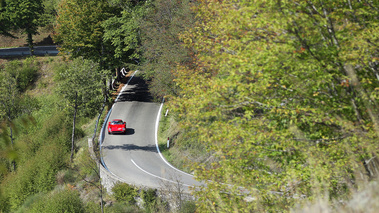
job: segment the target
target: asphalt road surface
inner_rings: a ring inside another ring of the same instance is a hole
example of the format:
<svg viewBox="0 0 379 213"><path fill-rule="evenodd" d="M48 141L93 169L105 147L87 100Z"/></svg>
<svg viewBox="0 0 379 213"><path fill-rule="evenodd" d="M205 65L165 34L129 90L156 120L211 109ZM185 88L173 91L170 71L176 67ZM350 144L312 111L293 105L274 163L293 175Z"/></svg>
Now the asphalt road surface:
<svg viewBox="0 0 379 213"><path fill-rule="evenodd" d="M103 163L108 171L122 179L127 183L137 185L155 188L159 188L163 187L167 184L176 184L179 182L186 191L191 186L199 184L192 175L183 172L173 167L167 163L158 151L156 143L157 120L161 105L160 103L153 102L151 97L148 92L146 83L142 78L134 76L119 96L118 100L113 107L107 123L114 119L121 119L126 121L127 134L109 135L107 129L105 129L105 135L101 150L103 158Z"/></svg>

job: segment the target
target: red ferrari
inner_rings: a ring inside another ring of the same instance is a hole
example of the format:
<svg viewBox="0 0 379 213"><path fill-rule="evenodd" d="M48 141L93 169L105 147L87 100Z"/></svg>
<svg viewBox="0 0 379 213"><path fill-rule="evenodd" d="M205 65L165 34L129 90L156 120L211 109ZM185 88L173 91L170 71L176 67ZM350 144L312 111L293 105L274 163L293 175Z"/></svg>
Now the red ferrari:
<svg viewBox="0 0 379 213"><path fill-rule="evenodd" d="M115 119L110 122L109 121L108 128L108 132L109 134L118 133L126 133L126 122L125 122L120 119Z"/></svg>

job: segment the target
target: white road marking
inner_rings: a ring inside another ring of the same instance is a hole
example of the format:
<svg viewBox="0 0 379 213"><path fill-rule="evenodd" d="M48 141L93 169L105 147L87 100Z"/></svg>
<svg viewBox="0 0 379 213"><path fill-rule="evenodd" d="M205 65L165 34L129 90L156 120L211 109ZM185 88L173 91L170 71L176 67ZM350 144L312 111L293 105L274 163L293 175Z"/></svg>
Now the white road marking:
<svg viewBox="0 0 379 213"><path fill-rule="evenodd" d="M152 176L162 180L167 181L173 183L175 183L176 185L177 182L167 179L161 177L148 172L147 171L143 169L135 163L133 159L131 159L131 162L139 169L145 173ZM189 187L190 187L192 186L187 184L181 183L183 185Z"/></svg>
<svg viewBox="0 0 379 213"><path fill-rule="evenodd" d="M123 92L130 82L134 76L138 71L139 70L136 70L129 79L128 81L123 87L117 97L115 101L116 103Z"/></svg>
<svg viewBox="0 0 379 213"><path fill-rule="evenodd" d="M163 161L170 167L180 173L194 177L193 175L187 173L176 168L166 161L166 160L161 153L159 149L158 140L158 131L159 123L161 112L163 106L164 98L161 104L158 112L156 121L155 130L155 140L156 146L158 153Z"/></svg>

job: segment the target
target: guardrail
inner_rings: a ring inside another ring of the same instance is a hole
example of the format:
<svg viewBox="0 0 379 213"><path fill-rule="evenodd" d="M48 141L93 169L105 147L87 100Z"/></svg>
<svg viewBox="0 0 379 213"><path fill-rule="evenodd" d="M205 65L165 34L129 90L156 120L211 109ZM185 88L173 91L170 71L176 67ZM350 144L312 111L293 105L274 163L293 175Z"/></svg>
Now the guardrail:
<svg viewBox="0 0 379 213"><path fill-rule="evenodd" d="M18 57L21 56L31 56L29 47L18 47L16 48L0 48L0 58ZM57 46L35 46L33 49L33 54L39 56L46 56L44 55L54 56L58 55L59 51L58 52Z"/></svg>

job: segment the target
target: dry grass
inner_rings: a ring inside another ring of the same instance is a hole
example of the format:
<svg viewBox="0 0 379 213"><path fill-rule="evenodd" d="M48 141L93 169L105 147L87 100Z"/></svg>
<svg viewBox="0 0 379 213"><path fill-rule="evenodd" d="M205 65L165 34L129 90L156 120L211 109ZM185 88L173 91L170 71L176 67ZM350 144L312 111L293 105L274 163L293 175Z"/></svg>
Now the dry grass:
<svg viewBox="0 0 379 213"><path fill-rule="evenodd" d="M32 87L31 86L27 92L27 94L28 94L35 97L41 94L47 95L52 93L52 91L55 86L53 78L55 66L61 62L62 62L63 58L62 56L45 56L43 57L36 57L36 60L38 60L39 68L37 74L37 78Z"/></svg>
<svg viewBox="0 0 379 213"><path fill-rule="evenodd" d="M27 36L27 35L23 33L21 32L23 31L15 31L17 32L12 32L12 34L19 38L13 38L0 35L0 48L22 47L27 46L27 44L26 40ZM51 38L51 37L53 30L49 27L43 27L45 28L40 28L38 34L33 36L34 44L37 46L49 45L53 45L54 44Z"/></svg>
<svg viewBox="0 0 379 213"><path fill-rule="evenodd" d="M353 193L351 198L347 201L343 200L331 202L326 199L322 199L318 200L313 203L309 203L305 206L299 207L292 212L297 213L332 213L336 212L343 213L374 213L379 212L379 180L371 182L365 186L362 190L357 191Z"/></svg>

